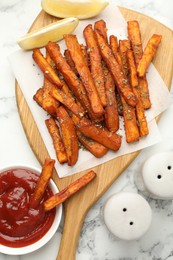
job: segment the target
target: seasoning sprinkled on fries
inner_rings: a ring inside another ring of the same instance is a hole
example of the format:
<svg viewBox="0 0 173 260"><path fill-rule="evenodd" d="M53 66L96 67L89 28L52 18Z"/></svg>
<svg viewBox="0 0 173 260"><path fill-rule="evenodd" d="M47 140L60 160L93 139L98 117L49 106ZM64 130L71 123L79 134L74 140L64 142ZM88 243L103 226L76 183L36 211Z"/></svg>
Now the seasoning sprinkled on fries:
<svg viewBox="0 0 173 260"><path fill-rule="evenodd" d="M151 108L151 103L146 75L148 67L155 56L162 37L160 35L154 34L149 40L147 45L143 51L140 28L138 21L128 21L127 25L128 39L120 40L114 35L107 36L106 21L100 20L88 25L83 30L85 43L80 43L76 35L70 34L64 35L66 47L63 55L58 44L54 42L49 42L46 47L46 58L39 49L33 49L33 58L44 74L44 78L43 87L38 86L38 89L33 98L50 116L45 122L53 143L57 158L60 164L66 163L70 166L74 166L78 159L80 146L91 152L97 159L103 156L110 150L115 152L121 149L122 141L122 137L119 133L120 120L124 121L125 138L127 143L137 142L141 138L149 134L148 123L145 114L145 110ZM50 203L54 205L60 201L59 196L55 196ZM45 204L46 211L53 206Z"/></svg>

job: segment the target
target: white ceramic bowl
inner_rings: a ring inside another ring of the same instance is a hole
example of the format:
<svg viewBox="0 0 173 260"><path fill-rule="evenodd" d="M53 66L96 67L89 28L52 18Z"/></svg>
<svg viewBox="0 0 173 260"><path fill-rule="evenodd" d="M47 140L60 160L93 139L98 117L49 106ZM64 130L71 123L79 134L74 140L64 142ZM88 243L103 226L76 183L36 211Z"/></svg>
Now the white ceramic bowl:
<svg viewBox="0 0 173 260"><path fill-rule="evenodd" d="M54 220L52 225L48 231L41 239L30 245L22 247L17 247L17 248L0 245L0 252L5 254L12 255L21 255L29 253L34 251L40 248L46 244L53 236L58 228L61 220L62 214L62 204L60 204L60 205L56 207L56 211ZM8 170L18 168L27 169L33 171L38 174L42 173L41 172L41 169L24 165L16 165L14 166L5 167L2 169L0 169L0 174L5 171ZM54 194L58 192L60 192L59 191L53 180L50 180L49 185L49 186Z"/></svg>

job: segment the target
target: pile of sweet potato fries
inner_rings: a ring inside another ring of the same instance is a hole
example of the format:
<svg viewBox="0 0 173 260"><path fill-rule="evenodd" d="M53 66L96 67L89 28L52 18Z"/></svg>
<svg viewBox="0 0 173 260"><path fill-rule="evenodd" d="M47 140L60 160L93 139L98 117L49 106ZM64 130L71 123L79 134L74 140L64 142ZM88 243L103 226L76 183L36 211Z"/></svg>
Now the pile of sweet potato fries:
<svg viewBox="0 0 173 260"><path fill-rule="evenodd" d="M162 37L159 35L154 34L149 41L144 51L142 46L140 28L137 21L127 21L128 33L128 40L118 40L116 36L111 35L108 40L106 24L104 20L98 20L93 26L90 24L84 29L83 33L86 45L80 44L76 36L71 34L63 36L67 47L63 55L58 44L53 42L49 42L46 47L46 56L45 58L38 48L33 50L33 58L44 74L44 81L43 85L34 96L34 98L40 106L50 114L50 118L46 120L46 125L52 138L58 161L62 164L67 162L69 166L74 165L78 159L79 142L96 157L100 157L107 153L109 149L116 151L121 147L121 137L117 132L119 128L119 117L123 116L126 139L128 143L138 141L140 137L148 135L149 131L147 121L145 115L145 110L150 108L151 104L146 76L146 72L148 67L155 55Z"/></svg>

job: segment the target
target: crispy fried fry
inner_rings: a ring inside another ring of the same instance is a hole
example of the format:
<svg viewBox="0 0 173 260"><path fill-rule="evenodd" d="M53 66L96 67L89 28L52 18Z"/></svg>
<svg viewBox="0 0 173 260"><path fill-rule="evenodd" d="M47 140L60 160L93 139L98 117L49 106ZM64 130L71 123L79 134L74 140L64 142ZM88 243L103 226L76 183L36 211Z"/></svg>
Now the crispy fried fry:
<svg viewBox="0 0 173 260"><path fill-rule="evenodd" d="M92 139L106 147L112 150L116 151L120 148L121 144L121 136L115 133L109 131L105 129L95 125L88 119L84 118L80 119L76 118L73 114L72 118L74 122L77 129L78 130L85 136Z"/></svg>
<svg viewBox="0 0 173 260"><path fill-rule="evenodd" d="M52 118L48 118L50 119L45 120L45 123L52 138L57 158L60 164L67 162L67 157L63 141L62 140L58 127L54 119Z"/></svg>
<svg viewBox="0 0 173 260"><path fill-rule="evenodd" d="M69 116L66 110L61 106L56 109L57 117L60 126L63 142L64 143L67 156L68 164L70 166L74 165L77 161L78 157L78 142L75 128L74 124L72 120Z"/></svg>
<svg viewBox="0 0 173 260"><path fill-rule="evenodd" d="M151 106L151 104L149 92L148 83L146 77L146 76L142 77L138 77L138 84L140 92L141 99L144 107L144 109L149 109Z"/></svg>
<svg viewBox="0 0 173 260"><path fill-rule="evenodd" d="M47 186L49 181L52 176L54 166L55 162L56 161L48 158L47 158L44 163L41 174L36 185L33 196L31 197L30 206L32 208L36 208L40 202L42 198Z"/></svg>
<svg viewBox="0 0 173 260"><path fill-rule="evenodd" d="M80 45L80 46L84 59L87 66L88 68L90 66L89 62L89 58L87 50L87 47L85 45L81 44Z"/></svg>
<svg viewBox="0 0 173 260"><path fill-rule="evenodd" d="M99 158L106 154L108 152L108 148L107 148L99 143L85 136L79 131L77 131L77 135L79 140L82 145L96 157Z"/></svg>
<svg viewBox="0 0 173 260"><path fill-rule="evenodd" d="M126 138L127 143L131 143L139 140L139 131L136 118L135 109L126 103L126 102L122 96L121 99L121 100L123 108L123 113L124 123Z"/></svg>
<svg viewBox="0 0 173 260"><path fill-rule="evenodd" d="M126 137L126 141L129 143L140 140L139 139L139 133L137 120L136 116L135 109L128 105L126 100L124 100L124 97L120 96L123 107L123 112L124 122ZM127 51L130 50L130 42L127 40L120 40L119 43L119 48L120 56L122 61L121 66L123 65L123 71L126 79L129 80L129 67L127 61ZM135 93L136 96L136 94L133 88L133 92ZM136 106L138 105L138 101L136 105Z"/></svg>
<svg viewBox="0 0 173 260"><path fill-rule="evenodd" d="M105 83L106 96L107 100L107 104L105 108L105 123L108 130L112 132L116 132L119 128L119 122L118 107L116 99L115 88L115 84L111 74L110 73L105 64L103 64L104 77Z"/></svg>
<svg viewBox="0 0 173 260"><path fill-rule="evenodd" d="M112 132L116 132L119 128L119 123L118 106L116 98L115 89L115 85L114 80L104 61L102 61L102 65L104 73L104 77L106 96L107 104L105 108L105 123L108 130ZM106 23L102 20L99 21L94 24L95 31L96 30L98 30L100 34L104 37L105 41L108 42L107 36L107 32Z"/></svg>
<svg viewBox="0 0 173 260"><path fill-rule="evenodd" d="M126 54L127 50L130 50L130 41L126 40L120 40L119 43L119 52L121 57L123 68L124 74L128 80L129 71L129 68L127 64L127 58Z"/></svg>
<svg viewBox="0 0 173 260"><path fill-rule="evenodd" d="M155 55L162 38L162 36L161 35L153 34L151 38L149 40L142 56L141 60L140 60L137 68L137 72L139 76L140 77L144 77L149 66Z"/></svg>
<svg viewBox="0 0 173 260"><path fill-rule="evenodd" d="M83 114L86 114L86 109L85 111L82 105L78 100L77 98L76 100L76 98L71 91L64 80L62 79L61 81L63 85L62 90L68 97L75 101L78 106L79 107L82 112L83 110Z"/></svg>
<svg viewBox="0 0 173 260"><path fill-rule="evenodd" d="M43 101L43 95L44 91L42 86L41 88L38 89L33 97L33 98L37 103L38 105L42 107Z"/></svg>
<svg viewBox="0 0 173 260"><path fill-rule="evenodd" d="M54 115L56 114L55 112L56 106L57 108L60 104L59 101L55 100L50 94L52 88L56 88L56 86L52 83L45 77L44 78L43 91L44 91L43 95L43 99L42 106L50 115Z"/></svg>
<svg viewBox="0 0 173 260"><path fill-rule="evenodd" d="M65 38L66 45L70 52L73 60L75 64L81 80L84 86L86 91L93 111L98 118L102 116L104 112L97 90L90 72L88 67L87 67L84 59L81 50L80 46L75 35L67 34L69 35L64 35L64 40Z"/></svg>
<svg viewBox="0 0 173 260"><path fill-rule="evenodd" d="M96 38L91 24L89 24L84 30L83 34L86 42L90 59L90 67L91 73L101 101L104 108L106 105L106 97L104 81L102 63L102 59L100 53L99 48L97 44Z"/></svg>
<svg viewBox="0 0 173 260"><path fill-rule="evenodd" d="M140 29L139 24L138 22L134 20L135 21L129 21L128 24L128 36L131 42L131 44L134 55L136 65L137 67L142 57L143 53L141 37ZM149 96L149 94L148 85L147 80L145 75L143 78L138 77L139 87L141 99L143 103L145 109L149 109L151 106L151 102Z"/></svg>
<svg viewBox="0 0 173 260"><path fill-rule="evenodd" d="M48 51L51 57L54 61L58 69L62 74L69 87L73 92L78 100L80 101L84 108L85 109L86 109L92 119L96 119L97 118L93 112L87 96L86 93L85 89L80 81L74 72L73 72L68 64L61 54L59 46L55 43L51 42L49 42L46 48Z"/></svg>
<svg viewBox="0 0 173 260"><path fill-rule="evenodd" d="M63 85L62 88L62 90L66 95L72 99L74 99L74 98L73 94L64 80L62 79L61 81Z"/></svg>
<svg viewBox="0 0 173 260"><path fill-rule="evenodd" d="M33 98L38 104L39 105L48 113L52 116L54 117L55 115L55 111L53 108L52 110L48 109L48 106L44 106L43 108L43 98L44 92L43 87L42 87L38 89L36 93L33 97ZM58 107L58 103L57 106L55 107Z"/></svg>
<svg viewBox="0 0 173 260"><path fill-rule="evenodd" d="M46 60L55 71L56 73L56 65L54 61L52 59L47 50L46 51Z"/></svg>
<svg viewBox="0 0 173 260"><path fill-rule="evenodd" d="M119 46L117 37L113 35L111 35L110 38L110 45L115 58L116 58L116 59L118 63L121 67L122 69L123 67L123 65L122 60L120 56L119 50Z"/></svg>
<svg viewBox="0 0 173 260"><path fill-rule="evenodd" d="M52 87L50 91L50 93L52 96L54 98L64 105L66 107L73 113L77 116L79 117L83 117L84 115L84 109L80 106L79 106L75 103L74 99L70 97L64 92L59 89L55 88L57 87Z"/></svg>
<svg viewBox="0 0 173 260"><path fill-rule="evenodd" d="M56 115L55 111L56 107L60 105L59 101L55 100L50 94L51 89L53 86L53 88L57 86L51 82L44 76L44 80L43 89L44 93L43 94L43 101L42 105L45 110L51 115L55 116ZM55 65L48 52L46 50L46 60L54 70L56 69Z"/></svg>
<svg viewBox="0 0 173 260"><path fill-rule="evenodd" d="M122 70L124 69L123 66L122 60L119 52L119 46L117 37L113 35L111 35L110 38L110 46L112 50L113 54ZM118 111L118 113L120 116L124 116L123 115L122 106L123 108L119 92L117 90L116 92L116 96Z"/></svg>
<svg viewBox="0 0 173 260"><path fill-rule="evenodd" d="M134 107L135 105L136 107L137 99L130 86L126 78L124 78L124 74L120 66L116 60L109 46L106 42L104 38L99 34L97 30L95 30L100 50L102 57L113 76L115 82L119 90L128 104Z"/></svg>
<svg viewBox="0 0 173 260"><path fill-rule="evenodd" d="M44 75L48 80L54 84L59 88L63 87L62 86L62 85L58 76L54 70L51 66L43 56L39 49L34 49L33 52L33 58L38 65L41 70L43 71Z"/></svg>
<svg viewBox="0 0 173 260"><path fill-rule="evenodd" d="M101 19L101 20L95 22L94 27L94 31L96 31L97 30L100 35L102 35L106 42L107 43L108 43L107 30L105 21Z"/></svg>
<svg viewBox="0 0 173 260"><path fill-rule="evenodd" d="M142 57L143 51L142 47L142 43L140 29L138 21L134 20L132 20L127 22L128 28L128 36L131 43L131 45L134 55L136 65L137 67Z"/></svg>
<svg viewBox="0 0 173 260"><path fill-rule="evenodd" d="M76 69L75 65L73 61L69 50L67 48L64 52L64 55L67 62L73 72L77 75L78 75L78 73Z"/></svg>
<svg viewBox="0 0 173 260"><path fill-rule="evenodd" d="M136 115L137 117L140 134L140 136L143 136L148 135L149 131L148 129L148 125L146 120L144 108L143 104L141 100L140 93L138 86L138 79L137 74L134 57L133 52L130 50L128 50L126 54L127 54L127 59L128 65L130 72L130 82L134 92L138 99L138 102L136 106Z"/></svg>
<svg viewBox="0 0 173 260"><path fill-rule="evenodd" d="M48 211L60 204L64 202L64 201L70 197L75 193L77 192L85 186L90 182L96 177L96 173L93 171L91 171L85 174L81 177L69 185L64 189L58 193L54 195L44 202L44 207L45 211Z"/></svg>
<svg viewBox="0 0 173 260"><path fill-rule="evenodd" d="M121 93L119 93L122 106L122 112L124 120L124 124L126 137L126 141L129 143L139 140L139 132L136 118L135 109L128 104L124 98ZM127 42L122 41L121 44L121 54L119 54L120 58L123 58L124 60L124 64L123 63L121 59L121 62L119 59L120 65L119 63L120 67L123 67L123 71L124 77L127 81L127 76L124 74L126 74L128 70L127 66L126 52L129 46ZM115 57L117 54L118 49L117 48L113 48L113 53ZM126 64L125 66L123 65L125 64Z"/></svg>

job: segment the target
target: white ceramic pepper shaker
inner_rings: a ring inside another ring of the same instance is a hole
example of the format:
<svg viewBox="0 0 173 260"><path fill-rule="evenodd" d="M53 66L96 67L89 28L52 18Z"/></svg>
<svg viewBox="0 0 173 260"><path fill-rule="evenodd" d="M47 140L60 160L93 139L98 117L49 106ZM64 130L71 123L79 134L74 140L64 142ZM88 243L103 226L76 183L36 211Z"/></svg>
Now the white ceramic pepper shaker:
<svg viewBox="0 0 173 260"><path fill-rule="evenodd" d="M159 153L155 154L149 158L145 161L142 167L141 172L138 172L135 176L135 182L139 190L144 194L153 198L166 200L167 199L173 199L173 152L161 152L163 153Z"/></svg>
<svg viewBox="0 0 173 260"><path fill-rule="evenodd" d="M140 195L136 193L128 192L120 192L109 197L105 204L103 208L103 216L105 224L111 233L113 233L117 238L125 240L136 240L140 238L148 229L151 223L152 217L152 213L151 208L147 201Z"/></svg>

